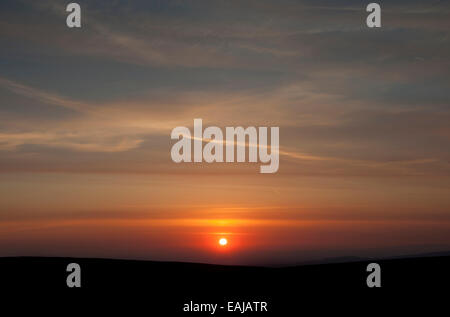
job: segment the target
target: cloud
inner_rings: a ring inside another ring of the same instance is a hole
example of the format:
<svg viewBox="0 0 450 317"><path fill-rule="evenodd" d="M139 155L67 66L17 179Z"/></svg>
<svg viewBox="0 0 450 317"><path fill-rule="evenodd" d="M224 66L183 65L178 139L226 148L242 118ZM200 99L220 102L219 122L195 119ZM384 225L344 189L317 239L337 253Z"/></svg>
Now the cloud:
<svg viewBox="0 0 450 317"><path fill-rule="evenodd" d="M119 140L114 140L118 138L110 136L103 138L101 137L83 134L63 133L34 133L0 133L0 150L14 150L23 145L44 145L48 147L53 147L67 149L75 151L102 152L106 152L108 153L125 151L136 148L144 141L140 139L130 138L119 138Z"/></svg>
<svg viewBox="0 0 450 317"><path fill-rule="evenodd" d="M275 4L266 1L243 3L234 1L227 3L191 2L183 4L173 2L166 4L174 9L183 9L184 15L169 14L156 2L148 4L140 2L133 5L101 5L88 2L81 4L86 13L86 21L81 32L68 34L64 25L54 28L55 24L62 23L66 14L63 5L55 1L40 1L33 4L37 11L50 17L40 25L18 24L8 17L1 29L3 33L18 36L31 42L45 44L68 54L86 56L96 56L134 64L167 67L198 67L259 69L280 69L287 70L302 57L308 57L314 60L320 59L324 66L331 64L337 66L344 58L356 60L367 59L368 55L376 56L381 48L394 57L414 52L427 57L427 48L440 53L431 47L437 43L434 39L448 29L449 22L444 13L450 8L441 2L436 6L425 6L419 2L412 2L405 7L401 2L388 3L383 9L384 28L382 32L370 33L362 28L366 11L360 2L349 2L345 4L333 2L313 3L306 1ZM421 43L414 44L414 51L402 44L413 36L420 37ZM441 45L441 49L448 51L448 44ZM196 10L209 13L201 15ZM147 10L138 10L148 5ZM52 34L48 39L44 34Z"/></svg>
<svg viewBox="0 0 450 317"><path fill-rule="evenodd" d="M91 103L81 102L6 79L1 77L0 85L21 96L80 112L81 117L58 119L51 124L35 119L31 128L9 123L9 128L0 133L0 149L7 151L17 151L26 157L29 151L36 152L61 166L73 164L69 161L63 163L64 157L47 154L49 147L78 152L108 153L131 152L126 160L137 161L139 157L147 156L149 150L158 163L156 170L135 166L143 172L171 171L170 162L164 154L170 150L169 137L171 129L177 126L191 126L194 118L201 116L207 125L230 126L281 126L281 139L280 156L286 160L285 166L290 172L306 170L313 172L332 170L339 166L340 174L375 171L391 174L438 174L449 167L445 160L449 153L440 146L446 136L446 113L436 113L423 110L364 110L357 104L347 103L346 99L339 96L316 92L311 83L301 82L264 92L259 91L225 92L221 94L214 92L183 92L169 96L164 92L148 95L144 99L116 101L105 103ZM121 158L105 156L101 160L111 161L109 172L125 170L114 162ZM149 140L161 140L149 147ZM424 146L418 148L412 147L420 141ZM29 144L42 147L29 149ZM101 167L94 164L88 170ZM290 104L297 105L291 109ZM238 111L241 115L236 119Z"/></svg>
<svg viewBox="0 0 450 317"><path fill-rule="evenodd" d="M8 43L2 55L8 63L2 64L1 87L14 94L14 98L2 97L2 117L6 118L1 130L1 149L24 157L33 151L65 168L63 151L73 162L97 151L103 161L111 161L110 171L122 170L117 164L119 157L137 163L143 152L156 159L159 170L170 170L164 154L168 153L170 130L177 126L190 126L194 118L202 118L206 124L220 126L281 126L281 155L287 160L288 170L295 173L307 170L313 173L361 174L365 168L377 171L438 174L446 171L448 153L442 145L447 142L449 133L446 125L449 76L446 70L450 48L447 31L446 4L427 5L413 0L405 9L404 2L393 1L383 7L383 30L366 30L363 23L366 12L360 1L315 1L285 2L276 5L267 1L188 2L82 3L84 24L81 30L67 30L64 22L66 14L64 6L54 1L38 1L19 10L6 2L2 5L1 40ZM26 116L27 109L42 108L44 104L75 112L63 117L42 118L53 108L43 110L40 116ZM139 164L134 170L151 171ZM51 158L57 148L61 157ZM33 23L41 16L40 23Z"/></svg>
<svg viewBox="0 0 450 317"><path fill-rule="evenodd" d="M0 77L0 86L1 86L17 94L29 97L35 100L62 107L81 112L91 112L95 110L88 105L80 102L73 101L55 94L48 93L20 83L4 78Z"/></svg>

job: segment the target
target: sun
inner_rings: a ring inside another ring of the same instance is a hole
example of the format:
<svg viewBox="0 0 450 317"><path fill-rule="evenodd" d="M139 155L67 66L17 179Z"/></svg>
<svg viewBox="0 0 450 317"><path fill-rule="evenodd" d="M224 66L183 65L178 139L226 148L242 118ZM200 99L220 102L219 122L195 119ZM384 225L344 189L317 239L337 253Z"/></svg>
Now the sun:
<svg viewBox="0 0 450 317"><path fill-rule="evenodd" d="M228 240L226 238L222 238L219 240L219 244L222 246L224 246L228 244Z"/></svg>

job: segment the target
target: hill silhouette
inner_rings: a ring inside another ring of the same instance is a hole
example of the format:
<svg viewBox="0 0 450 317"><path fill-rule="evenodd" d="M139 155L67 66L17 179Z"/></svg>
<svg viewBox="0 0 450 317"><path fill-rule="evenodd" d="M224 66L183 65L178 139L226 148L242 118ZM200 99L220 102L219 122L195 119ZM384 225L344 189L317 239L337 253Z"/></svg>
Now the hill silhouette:
<svg viewBox="0 0 450 317"><path fill-rule="evenodd" d="M351 257L351 262L343 263L316 264L277 268L202 264L193 263L73 258L18 257L0 258L0 271L1 289L9 291L2 293L28 295L39 301L57 298L59 302L77 303L81 305L87 301L103 311L108 311L126 307L127 310L141 309L161 315L185 314L182 310L184 303L217 303L225 307L228 301L268 301L269 312L259 314L281 316L289 313L300 312L307 308L317 311L341 308L342 303L355 302L372 306L379 301L397 302L399 296L438 293L450 283L450 255L394 259L360 260ZM382 286L378 289L366 287L367 274L366 270L367 264L373 262L380 264ZM78 263L81 267L81 288L68 288L66 284L66 268L69 263ZM225 315L233 314L237 316L238 312L217 311L215 315ZM252 312L253 316L258 316L257 312ZM198 313L205 315L210 313Z"/></svg>

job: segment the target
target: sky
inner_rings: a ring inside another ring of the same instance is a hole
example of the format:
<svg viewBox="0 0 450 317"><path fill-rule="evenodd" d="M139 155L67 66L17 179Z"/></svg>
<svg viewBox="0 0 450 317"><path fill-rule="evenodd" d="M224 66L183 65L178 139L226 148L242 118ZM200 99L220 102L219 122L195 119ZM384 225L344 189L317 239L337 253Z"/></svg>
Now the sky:
<svg viewBox="0 0 450 317"><path fill-rule="evenodd" d="M383 27L371 29L366 26L365 1L235 1L78 1L82 11L82 28L67 28L65 1L2 0L0 10L0 256L75 256L261 265L293 264L308 260L342 256L388 256L450 250L450 19L450 3L443 1L380 1ZM204 126L280 127L280 165L277 174L259 174L259 163L174 163L170 158L172 128L180 126L193 127L193 120L201 117ZM229 243L223 248L216 242L225 236Z"/></svg>

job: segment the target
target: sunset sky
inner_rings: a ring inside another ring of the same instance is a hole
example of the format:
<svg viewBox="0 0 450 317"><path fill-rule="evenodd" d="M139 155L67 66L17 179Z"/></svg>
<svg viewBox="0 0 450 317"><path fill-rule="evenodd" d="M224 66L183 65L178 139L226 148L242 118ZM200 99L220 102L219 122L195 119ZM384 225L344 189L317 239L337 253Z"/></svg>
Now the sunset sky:
<svg viewBox="0 0 450 317"><path fill-rule="evenodd" d="M382 28L370 29L365 25L367 1L308 0L302 1L168 1L77 1L82 7L82 29L66 27L66 1L0 1L0 256L75 256L204 262L230 264L292 264L314 259L342 256L387 256L450 250L450 2L441 1L382 1ZM202 118L204 126L280 127L280 166L277 174L259 174L260 163L174 163L171 159L171 130L178 126L192 127L194 118ZM229 240L225 247L217 243L223 236Z"/></svg>

